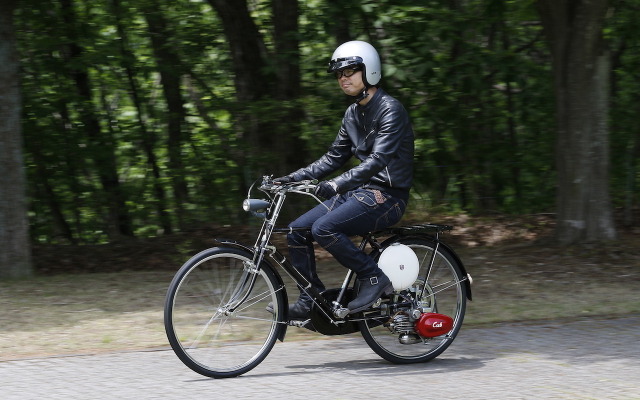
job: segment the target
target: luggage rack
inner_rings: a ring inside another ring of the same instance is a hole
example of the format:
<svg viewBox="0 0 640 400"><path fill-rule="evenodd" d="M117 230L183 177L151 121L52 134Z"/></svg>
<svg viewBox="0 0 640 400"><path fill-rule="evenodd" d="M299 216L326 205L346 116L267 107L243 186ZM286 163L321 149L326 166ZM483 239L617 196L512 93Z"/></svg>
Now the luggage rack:
<svg viewBox="0 0 640 400"><path fill-rule="evenodd" d="M404 234L432 232L439 233L452 230L453 226L449 225L437 224L425 223L427 224L421 224L409 225L394 227L387 228L383 230L373 232L374 235Z"/></svg>

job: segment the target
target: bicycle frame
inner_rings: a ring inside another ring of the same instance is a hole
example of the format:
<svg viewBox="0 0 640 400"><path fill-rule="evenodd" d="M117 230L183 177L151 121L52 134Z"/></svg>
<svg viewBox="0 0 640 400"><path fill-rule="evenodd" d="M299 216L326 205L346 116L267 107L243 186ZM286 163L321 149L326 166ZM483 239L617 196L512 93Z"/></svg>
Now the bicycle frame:
<svg viewBox="0 0 640 400"><path fill-rule="evenodd" d="M329 302L289 261L276 247L270 244L271 237L275 233L289 233L295 231L308 231L310 228L276 228L276 223L288 193L293 193L311 196L320 203L323 202L311 192L315 185L315 181L307 181L299 182L294 185L281 185L266 184L268 177L264 177L260 189L270 197L270 201L258 200L247 198L245 209L265 218L263 222L252 250L254 255L251 265L247 268L254 273L249 274L250 281L241 286L242 297L234 296L234 306L229 307L229 312L233 312L238 305L245 301L252 289L255 279L255 274L259 269L266 255L291 277L296 284L309 294L332 324L336 326L343 323L348 311L341 303L352 279L354 274L352 270L348 269L336 300ZM427 282L440 245L440 232L453 228L445 225L425 224L388 229L363 235L359 248L363 251L368 244L373 249L372 253L379 252L383 246L377 242L376 235L390 235L394 237L416 234L424 235L426 231L435 232L435 235L429 235L435 244L434 250L430 256L429 265L422 279ZM262 213L256 213L251 205L252 200L257 205L253 208L264 207L267 209ZM465 278L468 289L468 296L471 300L470 282ZM249 195L253 187L249 189ZM222 242L228 244L231 242Z"/></svg>
<svg viewBox="0 0 640 400"><path fill-rule="evenodd" d="M313 193L315 182L311 181L277 185L264 176L260 188L270 200L246 198L242 205L244 209L260 216L263 221L254 245L244 244L231 240L217 240L221 245L200 251L183 264L174 277L168 289L164 311L165 330L172 348L183 363L200 374L216 378L234 377L247 372L262 362L277 341L283 341L289 326L305 328L324 335L340 335L360 332L371 349L383 358L397 364L429 361L445 351L460 330L465 312L467 299L471 300L470 278L460 260L450 247L440 241L440 233L453 228L446 225L423 224L388 228L362 235L359 248L367 253L397 280L392 295L379 297L368 309L352 314L345 305L358 295L354 272L348 269L340 287L319 292L271 241L273 234L285 234L297 231L309 232L310 228L277 228L276 224L288 193L308 195L321 202ZM287 291L282 270L315 301L304 321L290 319ZM388 249L390 254L411 249L407 257L393 255L390 263L385 255ZM416 262L419 268L417 274L413 268Z"/></svg>

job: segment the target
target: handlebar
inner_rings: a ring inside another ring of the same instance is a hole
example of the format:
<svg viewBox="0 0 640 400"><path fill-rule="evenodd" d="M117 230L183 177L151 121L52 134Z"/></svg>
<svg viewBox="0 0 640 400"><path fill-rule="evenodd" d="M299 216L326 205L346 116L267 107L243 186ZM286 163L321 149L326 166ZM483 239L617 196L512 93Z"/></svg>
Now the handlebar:
<svg viewBox="0 0 640 400"><path fill-rule="evenodd" d="M292 192L313 193L313 192L317 186L318 180L305 180L296 182L284 183L278 183L273 181L270 176L264 176L261 186L260 185L259 190L272 193L279 192Z"/></svg>
<svg viewBox="0 0 640 400"><path fill-rule="evenodd" d="M274 203L274 194L276 197L283 196L287 193L297 193L313 197L321 205L323 201L315 195L315 190L318 184L318 180L308 180L286 183L273 182L272 176L263 176L262 181L258 189L268 195L269 200L256 199L251 197L252 190L259 181L255 181L249 189L247 197L243 202L242 206L245 211L250 212L254 215L264 218L267 216L267 211ZM278 202L278 208L275 214L277 215L283 202Z"/></svg>

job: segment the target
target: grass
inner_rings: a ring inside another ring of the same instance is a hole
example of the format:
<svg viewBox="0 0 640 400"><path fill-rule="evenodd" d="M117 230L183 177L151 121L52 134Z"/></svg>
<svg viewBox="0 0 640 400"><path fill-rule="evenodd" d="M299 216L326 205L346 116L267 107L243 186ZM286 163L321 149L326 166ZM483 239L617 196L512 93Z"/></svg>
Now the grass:
<svg viewBox="0 0 640 400"><path fill-rule="evenodd" d="M164 272L124 272L109 274L59 275L52 277L42 277L32 280L6 282L0 283L0 360L33 355L46 355L157 347L166 345L162 321L163 298L172 274Z"/></svg>
<svg viewBox="0 0 640 400"><path fill-rule="evenodd" d="M0 361L26 357L156 348L166 348L168 344L163 328L163 306L165 293L175 271L127 271L112 273L59 274L27 280L0 282ZM454 244L473 279L473 301L468 303L465 326L506 321L567 318L640 313L640 255L638 251L640 239L637 234L628 236L615 244L569 248L554 248L523 242L514 245L474 246L462 242ZM287 340L323 337L318 334L295 328L289 328ZM320 267L320 273L328 286L339 285L343 276L335 272L328 272ZM289 287L290 298L296 289Z"/></svg>

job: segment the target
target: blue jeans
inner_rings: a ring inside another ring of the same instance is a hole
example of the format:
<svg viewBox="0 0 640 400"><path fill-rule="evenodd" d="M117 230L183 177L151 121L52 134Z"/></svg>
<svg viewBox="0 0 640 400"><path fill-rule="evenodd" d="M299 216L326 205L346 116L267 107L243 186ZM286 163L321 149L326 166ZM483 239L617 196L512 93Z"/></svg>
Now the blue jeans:
<svg viewBox="0 0 640 400"><path fill-rule="evenodd" d="M351 241L350 236L362 235L372 231L383 229L399 222L406 208L406 203L403 199L395 198L381 191L383 198L377 200L373 191L365 189L357 189L346 193L335 196L310 210L291 223L289 227L299 228L304 227L310 227L310 231L295 231L287 235L290 259L292 263L310 282L318 291L323 291L325 287L317 274L313 241L316 242L325 249L342 265L354 271L359 279L367 278L378 275L381 271L376 263L369 255L362 251ZM301 299L309 301L309 297L301 291Z"/></svg>

